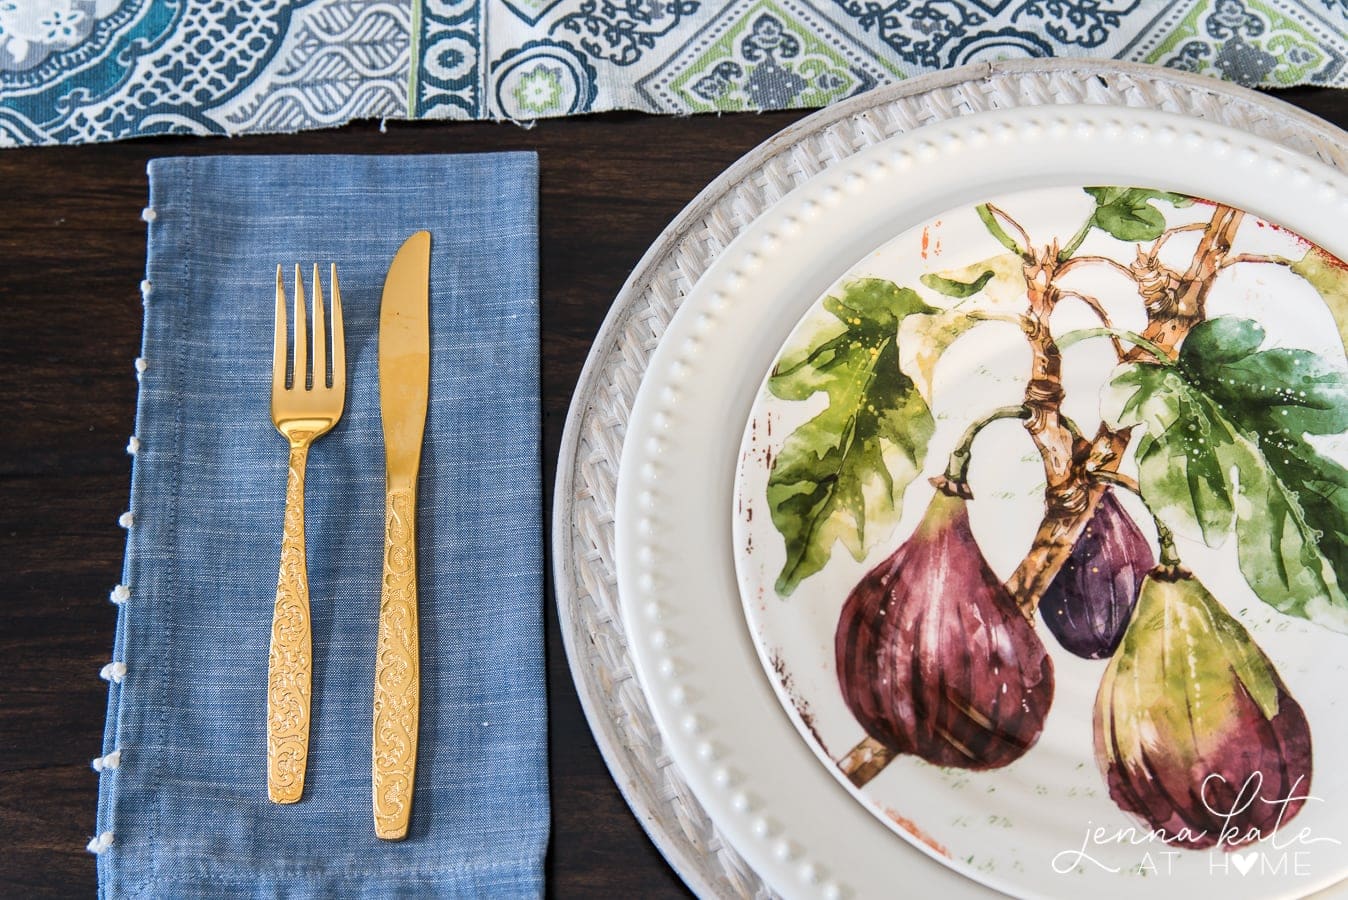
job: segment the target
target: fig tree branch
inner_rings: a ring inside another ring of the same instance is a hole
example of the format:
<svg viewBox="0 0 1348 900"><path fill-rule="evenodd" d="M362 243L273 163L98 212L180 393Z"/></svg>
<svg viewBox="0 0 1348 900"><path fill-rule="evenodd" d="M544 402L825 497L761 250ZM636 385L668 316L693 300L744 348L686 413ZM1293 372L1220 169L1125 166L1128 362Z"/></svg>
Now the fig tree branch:
<svg viewBox="0 0 1348 900"><path fill-rule="evenodd" d="M1115 270L1131 281L1135 280L1132 271L1127 267L1114 260L1107 257L1091 255L1072 258L1062 263L1057 272L1057 277L1061 278L1074 268L1084 265L1104 265Z"/></svg>
<svg viewBox="0 0 1348 900"><path fill-rule="evenodd" d="M1125 352L1118 335L1114 331L1110 318L1100 301L1094 297L1074 291L1064 291L1061 295L1063 299L1070 297L1080 300L1094 312L1103 325L1114 345L1117 357L1121 360ZM1066 348L1060 340L1059 344L1060 350Z"/></svg>
<svg viewBox="0 0 1348 900"><path fill-rule="evenodd" d="M1083 437L1079 427L1075 421L1065 414L1060 412L1059 417L1063 425L1068 431L1074 443L1081 441Z"/></svg>
<svg viewBox="0 0 1348 900"><path fill-rule="evenodd" d="M1027 618L1034 618L1042 594L1052 582L1094 514L1095 508L1117 470L1129 443L1131 429L1112 430L1102 423L1091 441L1073 435L1062 419L1061 351L1048 328L1049 316L1061 293L1054 283L1059 268L1058 251L1053 245L1036 254L1024 230L1002 211L984 204L978 212L995 236L1000 233L1009 247L1014 244L994 217L1000 216L1025 238L1024 264L1029 311L1022 324L1032 351L1032 369L1024 406L1030 413L1025 426L1043 457L1046 476L1045 513L1029 551L1005 585ZM1154 356L1159 363L1172 362L1189 330L1204 318L1206 300L1243 218L1241 211L1218 204L1206 224L1190 262L1183 274L1167 268L1154 256L1138 252L1138 259L1128 271L1147 310L1147 323L1134 347L1123 356L1126 362ZM896 755L868 736L837 763L853 784L864 788ZM1200 230L1196 226L1182 226L1173 231Z"/></svg>
<svg viewBox="0 0 1348 900"><path fill-rule="evenodd" d="M1236 233L1243 219L1243 212L1229 207L1218 205L1201 237L1189 266L1179 278L1172 295L1158 298L1160 307L1153 311L1149 302L1148 309L1149 324L1141 334L1155 343L1175 349L1191 327L1204 318L1206 298L1211 289L1214 277L1227 257ZM1150 286L1140 278L1139 282L1144 289Z"/></svg>
<svg viewBox="0 0 1348 900"><path fill-rule="evenodd" d="M1164 244L1174 235L1187 232L1204 230L1208 227L1208 223L1204 222L1196 222L1167 229L1156 239L1151 248L1149 255L1155 258Z"/></svg>
<svg viewBox="0 0 1348 900"><path fill-rule="evenodd" d="M948 480L958 483L967 483L967 476L974 440L983 428L995 421L1009 418L1026 419L1031 413L1022 403L998 408L971 423L950 455L945 475Z"/></svg>
<svg viewBox="0 0 1348 900"><path fill-rule="evenodd" d="M1024 397L1024 405L1030 411L1024 425L1044 461L1046 503L1050 506L1066 509L1078 508L1084 499L1072 476L1074 443L1071 432L1061 420L1061 407L1064 394L1061 375L1062 357L1050 327L1050 321L1061 295L1055 281L1058 266L1056 246L1048 246L1032 253L1023 268L1026 285L1027 311L1024 320L1023 330L1031 351L1031 370Z"/></svg>
<svg viewBox="0 0 1348 900"><path fill-rule="evenodd" d="M1294 265L1294 261L1280 256L1243 253L1228 258L1221 263L1219 268L1224 269L1237 264L1247 263L1256 264L1270 264L1286 266Z"/></svg>
<svg viewBox="0 0 1348 900"><path fill-rule="evenodd" d="M1152 354L1160 363L1173 360L1184 337L1204 316L1206 298L1244 216L1238 209L1217 205L1204 229L1189 265L1181 276L1163 267L1155 258L1139 255L1139 267L1133 274L1148 313L1148 323L1139 336L1142 341L1125 355L1125 361L1136 361ZM1129 442L1130 428L1115 431L1101 424L1095 438L1086 446L1079 448L1074 460L1074 484L1085 500L1078 509L1054 502L1059 496L1046 491L1046 512L1027 556L1008 580L1006 586L1027 616L1033 616L1042 596L1088 524L1105 486L1101 482L1091 483L1087 473L1116 471Z"/></svg>
<svg viewBox="0 0 1348 900"><path fill-rule="evenodd" d="M1091 471L1090 476L1093 480L1120 487L1136 495L1145 502L1142 496L1140 486L1134 477L1116 471L1106 470Z"/></svg>
<svg viewBox="0 0 1348 900"><path fill-rule="evenodd" d="M863 787L892 761L897 754L892 750L868 735L837 762L840 769L857 787Z"/></svg>

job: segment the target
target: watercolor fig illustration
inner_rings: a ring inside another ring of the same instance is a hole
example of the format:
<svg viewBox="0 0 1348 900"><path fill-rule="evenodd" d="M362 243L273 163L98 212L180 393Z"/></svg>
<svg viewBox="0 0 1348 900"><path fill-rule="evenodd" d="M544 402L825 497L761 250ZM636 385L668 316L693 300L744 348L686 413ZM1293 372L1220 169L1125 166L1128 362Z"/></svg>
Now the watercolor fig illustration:
<svg viewBox="0 0 1348 900"><path fill-rule="evenodd" d="M971 530L965 501L952 486L939 487L917 529L896 552L862 578L843 606L835 638L839 682L846 704L868 733L895 753L911 753L933 764L972 769L1001 768L1023 755L1039 738L1053 693L1053 666L1040 638L983 557Z"/></svg>
<svg viewBox="0 0 1348 900"><path fill-rule="evenodd" d="M1217 844L1236 848L1270 832L1298 813L1311 786L1311 737L1306 717L1273 666L1248 633L1189 572L1161 568L1146 576L1131 624L1102 677L1094 713L1095 752L1113 801L1158 829L1168 843L1200 850ZM1202 782L1195 786L1193 773L1203 773Z"/></svg>
<svg viewBox="0 0 1348 900"><path fill-rule="evenodd" d="M1036 212L983 203L966 220L986 254L977 262L941 269L923 240L921 272L907 284L872 276L843 279L794 333L766 380L764 397L798 412L774 439L761 494L785 559L762 579L781 604L816 602L818 592L796 590L823 571L865 571L850 591L829 588L839 610L832 646L838 693L864 737L847 751L827 750L840 774L860 790L901 757L944 768L987 771L1029 760L1053 715L1055 664L1098 673L1093 728L1081 727L1080 743L1093 748L1102 789L1119 809L1176 848L1229 850L1257 839L1301 813L1312 779L1312 724L1257 638L1263 621L1305 620L1330 632L1348 632L1348 431L1348 266L1315 245L1286 233L1293 254L1267 253L1256 234L1273 227L1228 205L1147 187L1087 187L1070 202L1085 215L1062 232L1035 234ZM943 363L990 329L1012 350L979 360L1015 389L983 410L944 398ZM1275 324L1280 298L1260 295L1269 272L1318 296L1339 332L1315 350L1288 344ZM1038 483L1014 485L1031 503L1022 528L979 531L977 515L1005 501L995 459L1011 439ZM1083 389L1064 352L1088 341L1100 374ZM1190 555L1228 561L1214 594L1191 573ZM1217 286L1236 283L1245 306L1212 299ZM988 539L1018 555L992 564Z"/></svg>
<svg viewBox="0 0 1348 900"><path fill-rule="evenodd" d="M1042 596L1039 611L1047 628L1064 648L1081 658L1095 659L1109 657L1120 642L1131 618L1144 577L1156 562L1145 537L1110 489L1101 496L1092 515L1061 568Z"/></svg>

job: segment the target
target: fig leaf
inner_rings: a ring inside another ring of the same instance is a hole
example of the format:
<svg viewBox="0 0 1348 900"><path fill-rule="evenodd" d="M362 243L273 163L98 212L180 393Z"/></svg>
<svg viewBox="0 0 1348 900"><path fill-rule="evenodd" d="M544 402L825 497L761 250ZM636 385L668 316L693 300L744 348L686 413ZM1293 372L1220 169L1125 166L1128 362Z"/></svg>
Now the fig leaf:
<svg viewBox="0 0 1348 900"><path fill-rule="evenodd" d="M1001 226L988 204L984 203L976 206L976 212L989 234L1008 250L1020 257L1028 260L1032 258L1028 248L1022 248Z"/></svg>
<svg viewBox="0 0 1348 900"><path fill-rule="evenodd" d="M992 269L986 269L976 279L966 282L944 277L933 273L925 274L920 279L925 286L944 295L958 299L966 299L981 291L985 286L996 274Z"/></svg>
<svg viewBox="0 0 1348 900"><path fill-rule="evenodd" d="M897 329L905 316L936 312L913 291L880 279L863 279L846 284L838 294L825 299L823 307L837 321L822 321L803 335L804 340L788 350L768 379L768 389L781 400L804 401L821 392L827 394L828 407L788 435L773 464L766 492L773 523L784 539L787 559L775 585L780 597L791 594L803 579L823 569L839 541L860 561L877 541L886 536L899 519L904 489L921 470L935 422L914 381L900 370Z"/></svg>
<svg viewBox="0 0 1348 900"><path fill-rule="evenodd" d="M1110 387L1123 400L1111 417L1118 426L1146 425L1147 431L1136 446L1140 485L1151 508L1170 526L1183 533L1197 525L1206 544L1218 546L1234 526L1241 572L1259 599L1287 614L1306 618L1338 631L1348 631L1348 471L1307 440L1307 435L1340 435L1348 428L1348 371L1308 351L1282 348L1259 350L1265 335L1258 322L1223 316L1198 324L1189 334L1173 367L1138 362L1121 370Z"/></svg>
<svg viewBox="0 0 1348 900"><path fill-rule="evenodd" d="M1002 254L964 267L922 276L923 285L936 290L935 283L978 287L976 291L952 306L906 317L899 329L900 366L915 382L924 399L931 404L936 366L944 353L954 342L979 325L995 323L1003 327L1009 322L1015 330L1015 339L1022 342L1019 320L1025 301L1026 286L1023 260L1014 254Z"/></svg>
<svg viewBox="0 0 1348 900"><path fill-rule="evenodd" d="M1132 242L1156 240L1166 229L1164 214L1152 204L1159 200L1175 206L1188 206L1193 202L1190 198L1174 193L1140 188L1096 187L1084 189L1096 200L1097 207L1091 219L1092 224L1120 240Z"/></svg>

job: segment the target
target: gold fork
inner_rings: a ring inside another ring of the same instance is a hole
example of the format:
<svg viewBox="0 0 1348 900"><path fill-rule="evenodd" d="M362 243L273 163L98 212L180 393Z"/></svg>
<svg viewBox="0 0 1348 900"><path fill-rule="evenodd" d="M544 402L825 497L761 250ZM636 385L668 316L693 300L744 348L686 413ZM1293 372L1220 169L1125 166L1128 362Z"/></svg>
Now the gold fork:
<svg viewBox="0 0 1348 900"><path fill-rule="evenodd" d="M304 481L309 446L337 423L343 411L346 381L341 303L335 263L330 272L331 334L331 375L329 380L327 337L318 267L314 264L312 284L312 335L306 326L304 287L296 265L293 311L295 337L289 383L287 377L288 340L285 293L280 265L277 269L271 412L276 429L289 441L289 464L281 555L269 655L267 707L268 796L273 803L294 803L302 797L308 754L312 669L312 648L304 520ZM314 348L312 374L308 366L308 343Z"/></svg>

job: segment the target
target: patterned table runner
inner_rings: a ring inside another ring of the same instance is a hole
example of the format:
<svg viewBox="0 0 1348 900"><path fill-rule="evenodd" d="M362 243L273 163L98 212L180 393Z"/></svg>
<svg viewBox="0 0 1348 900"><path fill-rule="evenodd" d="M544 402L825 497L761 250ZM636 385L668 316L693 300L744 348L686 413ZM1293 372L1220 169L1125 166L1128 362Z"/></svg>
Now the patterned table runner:
<svg viewBox="0 0 1348 900"><path fill-rule="evenodd" d="M166 133L229 134L294 131L334 126L355 119L533 119L621 109L674 114L822 106L876 86L973 61L1025 56L1098 57L1154 63L1258 86L1348 85L1348 0L692 0L139 0L0 0L0 146L79 143Z"/></svg>

